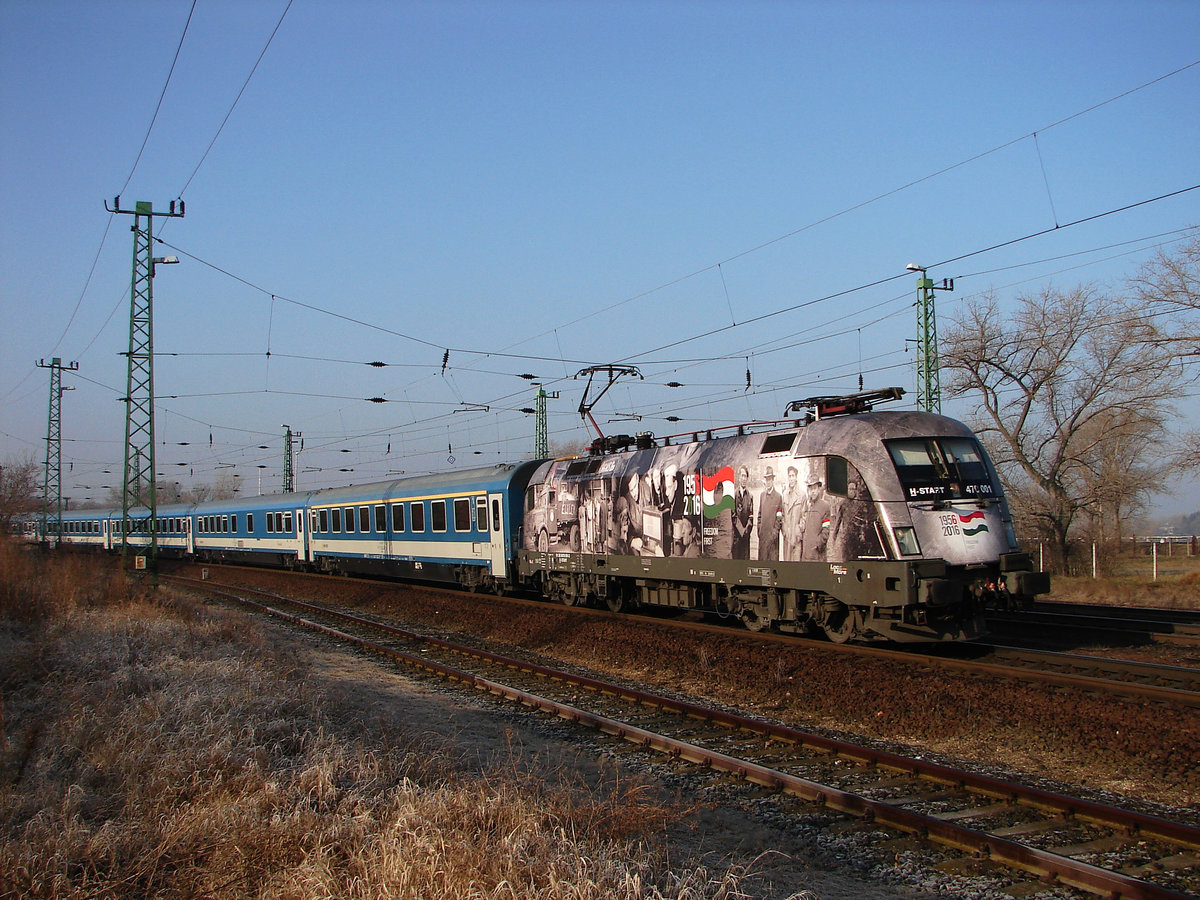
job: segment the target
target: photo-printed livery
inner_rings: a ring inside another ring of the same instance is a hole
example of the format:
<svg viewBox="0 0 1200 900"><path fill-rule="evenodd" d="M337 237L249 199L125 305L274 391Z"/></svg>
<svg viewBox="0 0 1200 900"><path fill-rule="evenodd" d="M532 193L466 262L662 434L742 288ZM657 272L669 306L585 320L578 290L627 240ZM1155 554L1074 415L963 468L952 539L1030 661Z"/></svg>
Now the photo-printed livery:
<svg viewBox="0 0 1200 900"><path fill-rule="evenodd" d="M899 388L842 398L815 398L816 416L765 427L742 426L732 436L655 441L650 435L601 439L589 457L522 462L305 492L159 506L154 520L146 509L132 510L123 536L121 509L64 512L61 525L30 517L17 524L26 539L145 554L153 538L160 556L406 578L494 591L523 590L567 604L605 604L614 611L644 607L691 609L737 618L752 630L821 631L833 639L917 641L971 639L980 635L985 610L1018 606L1049 590L1048 578L1018 549L997 474L970 429L955 420L921 412L871 412L871 403L900 397Z"/></svg>
<svg viewBox="0 0 1200 900"><path fill-rule="evenodd" d="M1018 548L997 474L970 429L955 420L922 412L866 412L808 420L781 430L662 445L643 439L640 448L586 458L544 462L533 474L526 492L521 572L562 603L603 602L615 610L637 605L697 609L739 617L750 629L822 630L832 639L919 641L975 638L981 634L985 609L1019 605L1048 590L1048 580Z"/></svg>

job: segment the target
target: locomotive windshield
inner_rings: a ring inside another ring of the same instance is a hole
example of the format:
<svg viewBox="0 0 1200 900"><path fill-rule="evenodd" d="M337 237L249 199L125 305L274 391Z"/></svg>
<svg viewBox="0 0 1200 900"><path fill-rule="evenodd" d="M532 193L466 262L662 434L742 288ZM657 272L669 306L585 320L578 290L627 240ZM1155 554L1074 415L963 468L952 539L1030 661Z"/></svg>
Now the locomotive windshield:
<svg viewBox="0 0 1200 900"><path fill-rule="evenodd" d="M936 500L979 499L998 496L1000 491L992 482L982 451L977 442L969 438L939 437L887 441L887 445L907 498L911 500Z"/></svg>

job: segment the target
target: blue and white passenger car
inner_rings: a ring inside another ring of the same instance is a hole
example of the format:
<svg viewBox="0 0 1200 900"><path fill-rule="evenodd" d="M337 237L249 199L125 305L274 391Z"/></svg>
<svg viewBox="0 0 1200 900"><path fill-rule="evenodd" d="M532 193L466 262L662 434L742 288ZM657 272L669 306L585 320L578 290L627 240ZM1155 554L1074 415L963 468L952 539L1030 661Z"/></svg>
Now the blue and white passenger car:
<svg viewBox="0 0 1200 900"><path fill-rule="evenodd" d="M524 488L536 464L502 465L315 492L308 497L309 562L324 571L381 574L460 584L469 588L499 588L513 577L510 567L518 546Z"/></svg>

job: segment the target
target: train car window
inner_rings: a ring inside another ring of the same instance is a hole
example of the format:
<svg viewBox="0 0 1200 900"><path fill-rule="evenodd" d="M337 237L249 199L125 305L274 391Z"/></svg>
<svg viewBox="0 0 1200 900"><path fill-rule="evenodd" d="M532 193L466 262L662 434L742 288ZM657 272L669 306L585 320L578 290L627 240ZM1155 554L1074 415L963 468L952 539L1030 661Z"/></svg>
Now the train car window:
<svg viewBox="0 0 1200 900"><path fill-rule="evenodd" d="M329 529L329 509L322 509L318 511L319 529L319 533L328 533Z"/></svg>
<svg viewBox="0 0 1200 900"><path fill-rule="evenodd" d="M796 433L786 433L784 434L772 434L765 437L760 453L763 454L786 452L791 450L796 438Z"/></svg>
<svg viewBox="0 0 1200 900"><path fill-rule="evenodd" d="M253 513L247 513L246 518L246 524L247 532L252 534L254 531L254 517Z"/></svg>
<svg viewBox="0 0 1200 900"><path fill-rule="evenodd" d="M294 533L294 524L293 515L290 511L283 515L283 532L290 535Z"/></svg>
<svg viewBox="0 0 1200 900"><path fill-rule="evenodd" d="M401 533L405 531L405 523L404 504L400 503L394 503L391 507L391 519L392 531L395 533Z"/></svg>
<svg viewBox="0 0 1200 900"><path fill-rule="evenodd" d="M235 534L238 530L238 518L237 514L230 515L230 532Z"/></svg>
<svg viewBox="0 0 1200 900"><path fill-rule="evenodd" d="M423 533L425 530L425 511L423 502L415 502L410 505L410 523L412 532L417 533Z"/></svg>
<svg viewBox="0 0 1200 900"><path fill-rule="evenodd" d="M265 521L265 530L268 535L274 533L274 524L273 513L267 512L264 517Z"/></svg>
<svg viewBox="0 0 1200 900"><path fill-rule="evenodd" d="M332 519L331 524L333 533L341 533L342 512L341 508L335 508L330 509Z"/></svg>
<svg viewBox="0 0 1200 900"><path fill-rule="evenodd" d="M827 491L831 494L843 497L848 496L849 485L847 460L842 457L832 456L826 458L826 478L825 482Z"/></svg>
<svg viewBox="0 0 1200 900"><path fill-rule="evenodd" d="M492 527L494 531L499 532L501 529L500 499L492 499Z"/></svg>
<svg viewBox="0 0 1200 900"><path fill-rule="evenodd" d="M365 505L358 508L359 520L359 531L363 533L370 533L371 529L371 511L370 507Z"/></svg>
<svg viewBox="0 0 1200 900"><path fill-rule="evenodd" d="M478 497L476 503L476 526L478 531L486 533L489 529L488 524L488 513L487 500L483 497Z"/></svg>
<svg viewBox="0 0 1200 900"><path fill-rule="evenodd" d="M463 532L471 530L472 525L471 518L471 501L467 498L456 498L453 502L454 524L454 530L457 532Z"/></svg>
<svg viewBox="0 0 1200 900"><path fill-rule="evenodd" d="M345 510L345 529L346 533L355 533L355 519L354 508L348 506Z"/></svg>
<svg viewBox="0 0 1200 900"><path fill-rule="evenodd" d="M386 533L387 529L387 510L385 505L376 505L374 508L375 530L378 533Z"/></svg>
<svg viewBox="0 0 1200 900"><path fill-rule="evenodd" d="M447 519L446 502L443 500L430 501L430 508L431 530L434 532L445 532L447 529Z"/></svg>

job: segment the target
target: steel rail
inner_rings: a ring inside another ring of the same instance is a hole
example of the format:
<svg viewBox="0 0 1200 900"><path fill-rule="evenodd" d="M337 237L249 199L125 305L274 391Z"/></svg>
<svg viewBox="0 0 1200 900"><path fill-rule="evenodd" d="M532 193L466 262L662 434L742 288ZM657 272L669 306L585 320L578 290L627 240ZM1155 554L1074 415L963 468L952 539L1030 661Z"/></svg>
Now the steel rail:
<svg viewBox="0 0 1200 900"><path fill-rule="evenodd" d="M892 660L932 668L1007 677L1028 682L1033 681L1146 700L1172 705L1200 708L1200 691L1141 681L1129 681L1055 670L971 659L964 659L871 645L834 644L789 634L753 633L708 623L654 621L655 625L762 642L769 642L832 653L844 653L871 658ZM1166 668L1149 663L1139 663L1024 648L1013 648L975 643L971 647L983 649L989 647L1008 655L1052 657L1052 664L1060 665L1074 659L1084 660L1088 669L1105 669L1141 667L1149 676L1154 670ZM612 612L576 607L569 610L569 614L611 618ZM497 599L522 606L543 607L544 603L509 596ZM302 577L329 580L337 577L308 573L290 573L290 577ZM422 585L423 590L444 591L452 595L461 595L461 591ZM1196 678L1200 680L1200 670L1196 670ZM1182 667L1168 667L1178 671Z"/></svg>
<svg viewBox="0 0 1200 900"><path fill-rule="evenodd" d="M512 687L430 659L378 644L365 638L242 597L201 581L198 586L299 626L315 630L374 653L627 740L632 743L731 774L814 803L922 837L1103 896L1133 900L1176 900L1189 896L1161 886L937 818L835 788L653 732ZM960 771L816 735L509 658L260 590L238 589L264 595L341 620L561 682L620 697L636 703L802 745L878 767L917 776L941 784L964 788L999 800L1029 806L1070 818L1162 839L1193 849L1200 849L1200 829L1151 816Z"/></svg>

